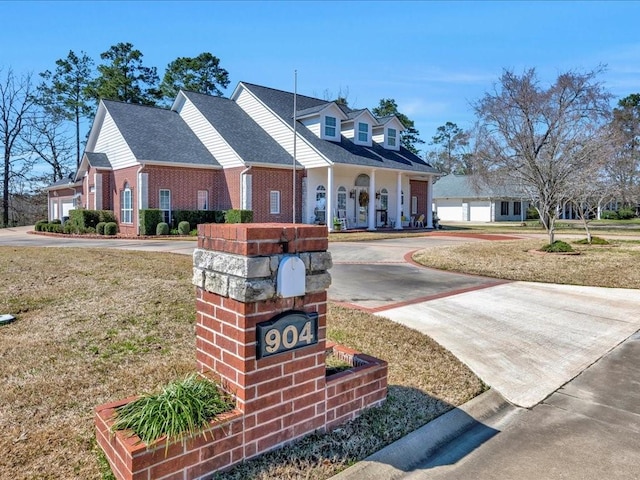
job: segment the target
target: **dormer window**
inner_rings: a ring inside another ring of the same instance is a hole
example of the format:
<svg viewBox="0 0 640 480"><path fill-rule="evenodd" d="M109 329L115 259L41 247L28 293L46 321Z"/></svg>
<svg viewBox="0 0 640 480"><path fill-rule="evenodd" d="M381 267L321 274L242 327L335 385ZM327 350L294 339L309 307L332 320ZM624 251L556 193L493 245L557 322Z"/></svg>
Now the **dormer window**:
<svg viewBox="0 0 640 480"><path fill-rule="evenodd" d="M327 137L331 137L335 138L336 136L337 119L335 117L329 116L325 116L324 129L324 135Z"/></svg>
<svg viewBox="0 0 640 480"><path fill-rule="evenodd" d="M358 122L358 141L362 143L368 143L369 141L369 127L368 123Z"/></svg>
<svg viewBox="0 0 640 480"><path fill-rule="evenodd" d="M387 131L387 145L390 147L396 147L397 145L397 130L392 128L388 128Z"/></svg>

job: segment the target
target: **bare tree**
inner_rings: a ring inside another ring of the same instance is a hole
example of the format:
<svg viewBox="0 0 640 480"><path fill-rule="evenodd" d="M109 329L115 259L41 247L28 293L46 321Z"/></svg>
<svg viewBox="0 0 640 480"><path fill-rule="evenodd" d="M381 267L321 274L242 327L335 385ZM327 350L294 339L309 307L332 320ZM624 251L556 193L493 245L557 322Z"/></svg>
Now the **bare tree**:
<svg viewBox="0 0 640 480"><path fill-rule="evenodd" d="M17 79L10 68L5 74L0 69L0 146L3 156L3 168L0 176L2 183L2 226L9 226L9 201L12 181L27 174L29 167L28 163L20 156L24 153L22 139L22 135L29 115L34 103L31 80L30 75L25 75Z"/></svg>
<svg viewBox="0 0 640 480"><path fill-rule="evenodd" d="M534 69L527 70L520 76L510 71L505 71L491 93L487 94L473 106L478 117L477 153L474 159L474 170L490 184L505 183L519 186L531 199L539 212L541 221L549 236L549 243L553 243L558 208L567 194L571 180L577 171L587 168L595 157L591 140L610 110L609 105L610 96L596 79L603 69L599 68L586 73L569 72L560 74L552 85L546 88L540 86Z"/></svg>
<svg viewBox="0 0 640 480"><path fill-rule="evenodd" d="M52 183L68 176L74 167L73 151L74 147L71 142L66 126L67 122L65 118L50 109L42 108L35 114L30 116L25 127L24 141L31 151L32 156L51 167L51 173L45 173L39 179L46 183Z"/></svg>
<svg viewBox="0 0 640 480"><path fill-rule="evenodd" d="M607 165L606 171L618 190L618 197L621 201L623 207L636 206L640 201L640 94L632 94L618 101L618 107L614 109L611 125L610 138L616 149L615 155L612 155Z"/></svg>
<svg viewBox="0 0 640 480"><path fill-rule="evenodd" d="M613 144L609 140L610 128L603 128L598 134L591 138L584 148L584 153L590 155L590 160L583 165L581 169L574 171L570 178L565 192L567 203L573 206L577 216L581 221L585 230L588 243L592 243L592 237L589 225L592 220L599 217L599 213L603 202L611 200L615 197L615 185L607 174L606 169L610 159L614 154Z"/></svg>

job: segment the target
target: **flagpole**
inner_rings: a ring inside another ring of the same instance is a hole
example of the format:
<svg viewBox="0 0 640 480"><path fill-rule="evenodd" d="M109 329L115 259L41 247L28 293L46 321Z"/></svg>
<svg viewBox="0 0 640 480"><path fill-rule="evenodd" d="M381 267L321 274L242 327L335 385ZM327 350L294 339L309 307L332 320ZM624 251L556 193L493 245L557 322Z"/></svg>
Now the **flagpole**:
<svg viewBox="0 0 640 480"><path fill-rule="evenodd" d="M292 177L293 181L293 203L292 201L293 209L293 223L296 223L296 158L297 130L296 126L297 122L297 70L294 70L294 86L293 127L293 173Z"/></svg>

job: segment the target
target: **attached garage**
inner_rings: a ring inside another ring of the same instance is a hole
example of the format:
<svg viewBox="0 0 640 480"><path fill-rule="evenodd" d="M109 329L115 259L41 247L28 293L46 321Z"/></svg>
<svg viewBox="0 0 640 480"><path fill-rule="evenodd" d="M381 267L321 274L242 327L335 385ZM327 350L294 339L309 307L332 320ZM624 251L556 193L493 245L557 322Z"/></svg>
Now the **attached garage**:
<svg viewBox="0 0 640 480"><path fill-rule="evenodd" d="M488 222L492 221L491 208L491 201L487 200L480 201L470 201L470 211L469 220L473 222Z"/></svg>
<svg viewBox="0 0 640 480"><path fill-rule="evenodd" d="M436 210L440 220L451 221L463 221L461 206L461 201L457 199L438 199L436 203L436 208L433 210Z"/></svg>
<svg viewBox="0 0 640 480"><path fill-rule="evenodd" d="M433 209L441 221L468 222L522 221L527 208L530 202L515 188L510 189L504 188L491 188L479 181L475 181L469 176L450 174L438 179L434 186L433 195Z"/></svg>

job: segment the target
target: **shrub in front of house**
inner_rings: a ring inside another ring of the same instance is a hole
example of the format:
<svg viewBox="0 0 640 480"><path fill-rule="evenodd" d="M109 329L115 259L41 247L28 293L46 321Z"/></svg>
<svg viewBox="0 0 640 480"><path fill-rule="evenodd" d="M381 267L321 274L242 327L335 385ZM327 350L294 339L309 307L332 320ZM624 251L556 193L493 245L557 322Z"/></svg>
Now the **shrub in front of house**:
<svg viewBox="0 0 640 480"><path fill-rule="evenodd" d="M188 221L180 221L178 225L178 234L181 235L189 235L190 229L191 231L190 224Z"/></svg>
<svg viewBox="0 0 640 480"><path fill-rule="evenodd" d="M617 211L617 213L618 219L622 220L626 220L631 219L635 217L635 212L633 209L629 208L622 208Z"/></svg>
<svg viewBox="0 0 640 480"><path fill-rule="evenodd" d="M98 222L98 224L96 226L96 233L99 235L104 235L105 233L105 226L107 222Z"/></svg>
<svg viewBox="0 0 640 480"><path fill-rule="evenodd" d="M158 209L139 209L140 227L140 234L149 236L151 235L155 235L158 224L162 221L162 211Z"/></svg>
<svg viewBox="0 0 640 480"><path fill-rule="evenodd" d="M174 225L179 225L179 223L185 221L190 223L190 229L196 229L198 224L211 223L225 223L225 212L217 210L174 210L172 213Z"/></svg>
<svg viewBox="0 0 640 480"><path fill-rule="evenodd" d="M86 229L91 229L95 232L98 223L102 222L107 223L115 223L116 219L114 213L109 210L99 210L77 209L69 211L69 219L67 223L71 225L71 231L68 233L78 233L76 234L91 233Z"/></svg>
<svg viewBox="0 0 640 480"><path fill-rule="evenodd" d="M531 207L531 206L527 208L526 215L526 219L539 219L539 213L535 207Z"/></svg>
<svg viewBox="0 0 640 480"><path fill-rule="evenodd" d="M35 231L39 232L43 231L43 227L44 225L48 225L48 220L40 220L36 222L34 228Z"/></svg>
<svg viewBox="0 0 640 480"><path fill-rule="evenodd" d="M115 236L118 232L118 228L117 223L113 222L107 222L104 227L104 235L109 236Z"/></svg>
<svg viewBox="0 0 640 480"><path fill-rule="evenodd" d="M170 231L169 225L165 222L161 222L157 224L156 231L156 235L169 235Z"/></svg>
<svg viewBox="0 0 640 480"><path fill-rule="evenodd" d="M249 210L230 209L226 211L225 218L225 223L231 224L234 223L251 223L253 220L253 211Z"/></svg>
<svg viewBox="0 0 640 480"><path fill-rule="evenodd" d="M608 220L613 220L618 219L618 215L616 211L609 210L605 210L601 212L600 217L601 219Z"/></svg>

